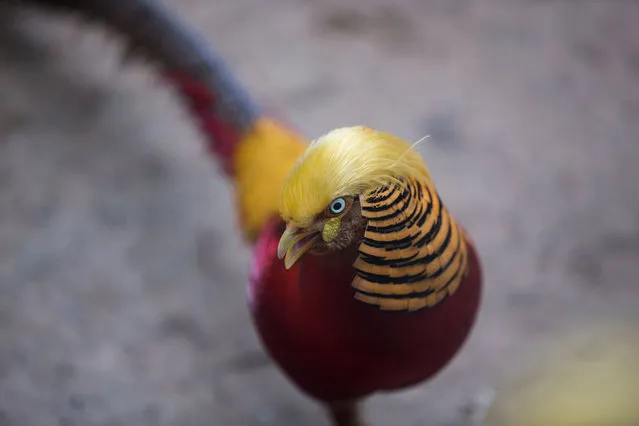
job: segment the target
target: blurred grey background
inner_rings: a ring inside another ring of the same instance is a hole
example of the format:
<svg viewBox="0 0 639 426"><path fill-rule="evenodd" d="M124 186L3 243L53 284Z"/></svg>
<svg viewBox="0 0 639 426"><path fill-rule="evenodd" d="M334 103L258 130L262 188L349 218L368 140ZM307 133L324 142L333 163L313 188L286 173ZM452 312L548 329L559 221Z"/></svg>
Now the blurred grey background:
<svg viewBox="0 0 639 426"><path fill-rule="evenodd" d="M366 413L373 426L467 425L477 419L501 371L535 349L537 342L568 326L584 328L587 320L637 309L639 296L639 2L607 0L472 1L468 0L315 0L229 1L175 0L169 3L216 48L259 101L276 110L311 139L338 126L365 124L414 140L430 135L421 148L445 202L475 238L485 264L485 300L477 328L462 354L433 382L401 393L373 397ZM0 204L0 426L293 425L326 426L321 410L297 391L264 356L251 327L244 300L250 253L236 231L231 191L205 153L202 140L178 98L154 78L153 70L141 63L122 64L118 38L78 21L35 13L11 15L0 9Z"/></svg>

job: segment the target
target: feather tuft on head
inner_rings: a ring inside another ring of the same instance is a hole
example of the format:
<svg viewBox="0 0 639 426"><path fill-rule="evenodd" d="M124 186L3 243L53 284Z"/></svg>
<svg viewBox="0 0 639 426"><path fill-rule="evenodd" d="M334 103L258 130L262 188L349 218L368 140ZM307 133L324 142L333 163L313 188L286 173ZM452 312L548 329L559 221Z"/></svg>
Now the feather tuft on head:
<svg viewBox="0 0 639 426"><path fill-rule="evenodd" d="M283 219L300 227L306 227L336 198L342 196L356 196L379 187L394 183L399 178L411 176L420 176L427 180L431 180L428 171L419 153L407 142L391 134L362 126L337 128L312 142L304 153L297 161L285 180L282 190L280 213Z"/></svg>

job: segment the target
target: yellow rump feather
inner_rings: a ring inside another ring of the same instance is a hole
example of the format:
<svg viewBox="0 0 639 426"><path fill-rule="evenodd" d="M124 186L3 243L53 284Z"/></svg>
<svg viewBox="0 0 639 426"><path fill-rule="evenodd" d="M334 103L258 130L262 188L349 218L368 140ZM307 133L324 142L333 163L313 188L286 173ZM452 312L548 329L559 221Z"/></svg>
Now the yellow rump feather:
<svg viewBox="0 0 639 426"><path fill-rule="evenodd" d="M249 241L253 241L257 236L267 220L277 214L283 181L297 160L305 151L308 145L304 139L284 126L272 120L261 118L245 136L235 155L235 178L236 200L240 214L240 221L246 237Z"/></svg>
<svg viewBox="0 0 639 426"><path fill-rule="evenodd" d="M337 128L312 142L303 155L299 158L286 178L283 185L280 206L280 214L285 221L293 223L299 227L308 227L315 217L324 210L333 199L342 196L355 196L384 185L391 184L400 178L409 176L420 177L430 181L430 175L419 153L407 142L391 134L362 126Z"/></svg>

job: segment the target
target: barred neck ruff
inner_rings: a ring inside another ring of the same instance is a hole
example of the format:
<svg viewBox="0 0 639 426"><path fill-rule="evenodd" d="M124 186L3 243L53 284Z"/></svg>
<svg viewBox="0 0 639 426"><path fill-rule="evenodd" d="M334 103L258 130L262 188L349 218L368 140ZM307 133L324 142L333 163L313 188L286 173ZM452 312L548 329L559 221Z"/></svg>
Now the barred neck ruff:
<svg viewBox="0 0 639 426"><path fill-rule="evenodd" d="M356 274L352 284L356 291L355 298L362 302L390 311L415 311L436 306L456 291L467 274L468 256L463 230L459 227L442 203L431 181L422 179L406 178L395 184L372 189L361 196L362 214L368 221L364 236L359 248L359 255L354 264Z"/></svg>

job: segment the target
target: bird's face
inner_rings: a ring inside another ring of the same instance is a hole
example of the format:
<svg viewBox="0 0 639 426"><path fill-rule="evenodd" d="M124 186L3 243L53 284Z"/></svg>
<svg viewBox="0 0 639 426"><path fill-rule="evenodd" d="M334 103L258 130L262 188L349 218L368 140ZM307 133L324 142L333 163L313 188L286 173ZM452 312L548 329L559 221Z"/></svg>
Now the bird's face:
<svg viewBox="0 0 639 426"><path fill-rule="evenodd" d="M287 270L307 252L318 255L323 255L345 249L360 241L363 235L366 225L366 220L362 215L358 196L341 196L332 200L321 213L317 215L311 220L309 225L303 226L293 220L287 221L286 229L280 240L278 248L278 258L283 259Z"/></svg>

